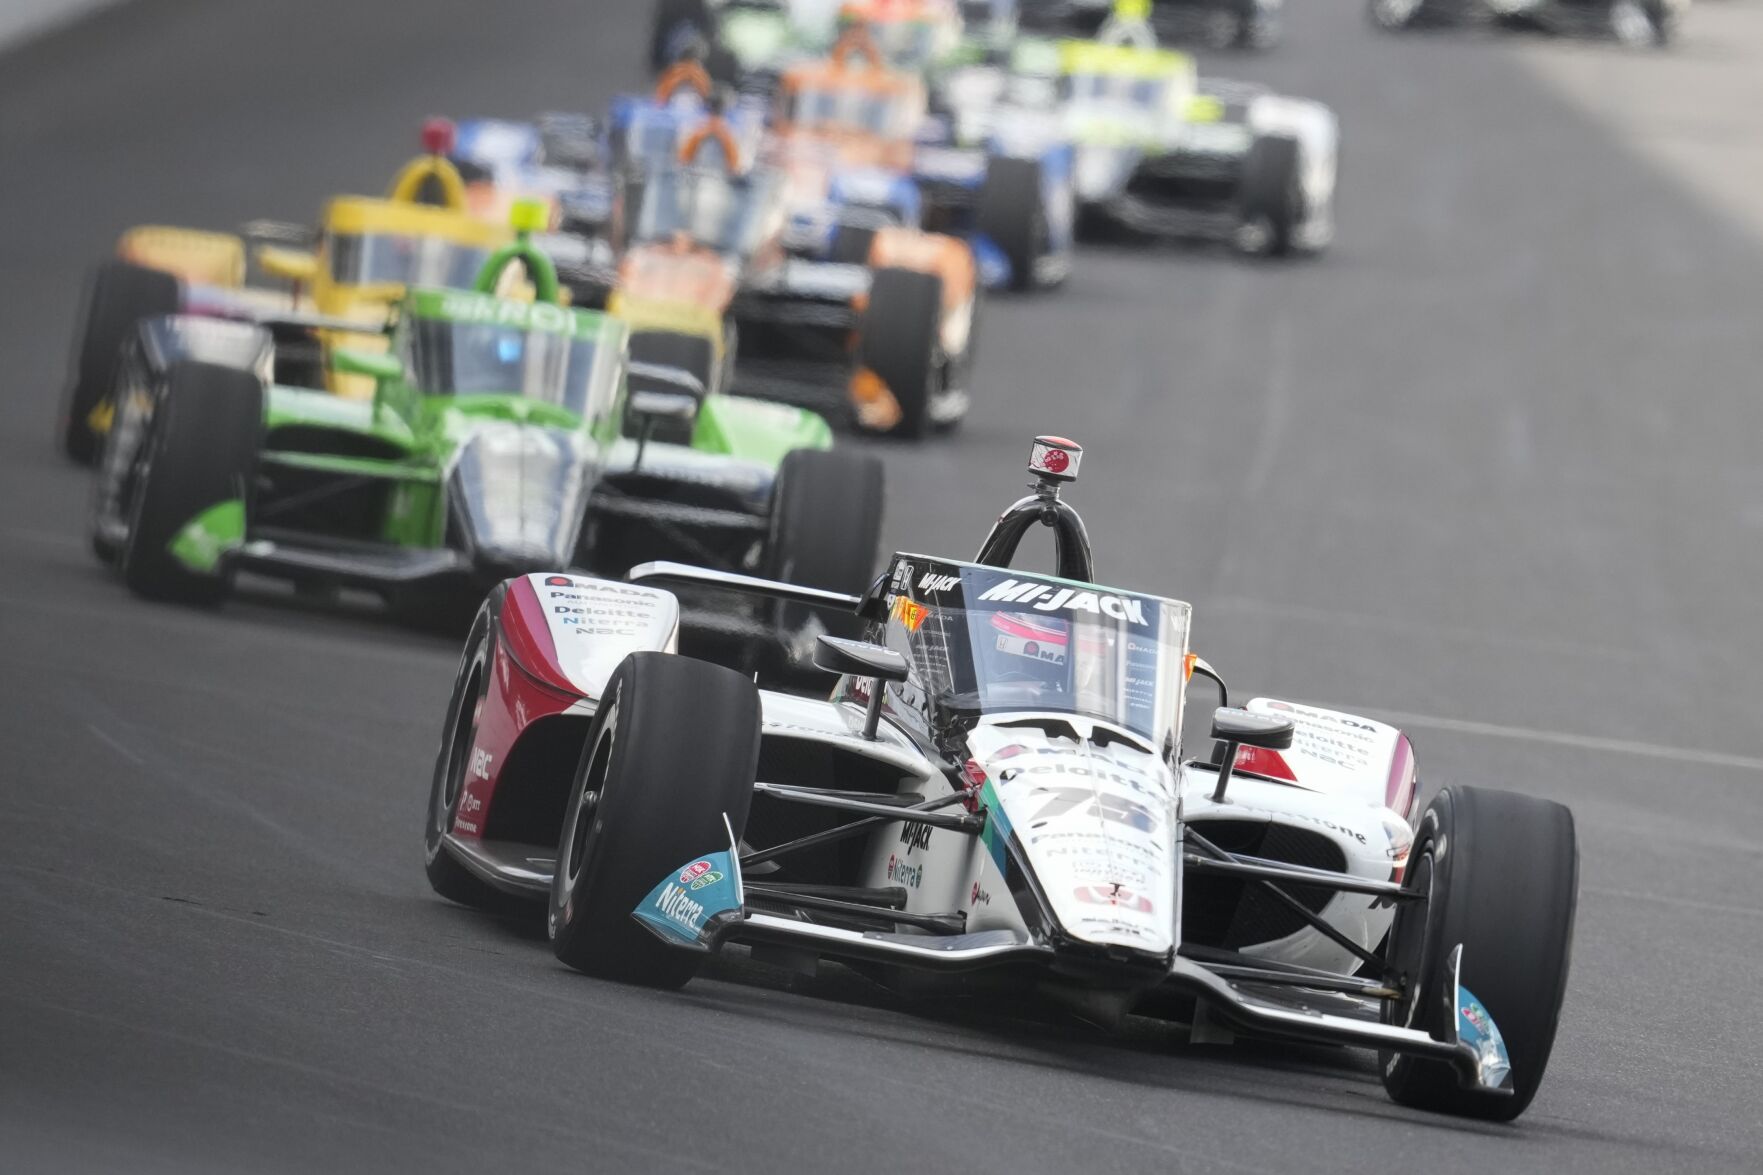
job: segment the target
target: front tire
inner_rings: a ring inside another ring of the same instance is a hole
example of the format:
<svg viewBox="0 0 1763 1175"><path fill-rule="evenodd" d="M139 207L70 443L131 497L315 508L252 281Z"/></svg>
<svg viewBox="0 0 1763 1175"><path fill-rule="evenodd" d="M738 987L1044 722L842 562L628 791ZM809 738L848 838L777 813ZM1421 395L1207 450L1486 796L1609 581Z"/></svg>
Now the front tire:
<svg viewBox="0 0 1763 1175"><path fill-rule="evenodd" d="M1301 155L1298 140L1285 136L1262 136L1252 143L1246 157L1238 189L1239 214L1246 250L1280 256L1290 251L1304 212L1304 200L1301 182Z"/></svg>
<svg viewBox="0 0 1763 1175"><path fill-rule="evenodd" d="M185 360L171 365L166 374L141 451L127 529L118 557L122 579L131 590L145 598L192 605L216 605L230 593L232 576L223 551L211 550L211 567L202 570L174 551L174 545L186 545L194 523L237 501L240 530L254 477L263 423L264 389L254 373L212 364ZM198 527L208 545L219 540Z"/></svg>
<svg viewBox="0 0 1763 1175"><path fill-rule="evenodd" d="M694 977L705 954L663 943L635 920L632 913L665 876L698 856L727 848L731 828L737 841L744 831L757 767L760 724L759 693L751 680L728 668L672 654L639 651L625 658L611 676L579 764L560 837L548 918L554 953L566 965L594 976L653 987L678 988Z"/></svg>
<svg viewBox="0 0 1763 1175"><path fill-rule="evenodd" d="M1552 1049L1568 975L1577 895L1578 853L1572 812L1560 804L1517 793L1477 788L1445 788L1423 814L1405 883L1431 898L1401 904L1389 934L1390 963L1407 981L1410 997L1390 1008L1389 1019L1440 1036L1444 1030L1449 951L1462 944L1461 983L1485 1005L1509 1047L1514 1093L1509 1097L1461 1087L1449 1065L1386 1053L1380 1056L1384 1084L1393 1101L1413 1107L1475 1118L1511 1121L1527 1108L1540 1085Z"/></svg>
<svg viewBox="0 0 1763 1175"><path fill-rule="evenodd" d="M177 277L159 270L114 260L99 265L90 281L80 333L74 345L73 368L61 401L56 435L66 455L82 463L92 463L98 456L102 434L94 427L92 416L110 401L124 347L142 319L177 313L182 297Z"/></svg>

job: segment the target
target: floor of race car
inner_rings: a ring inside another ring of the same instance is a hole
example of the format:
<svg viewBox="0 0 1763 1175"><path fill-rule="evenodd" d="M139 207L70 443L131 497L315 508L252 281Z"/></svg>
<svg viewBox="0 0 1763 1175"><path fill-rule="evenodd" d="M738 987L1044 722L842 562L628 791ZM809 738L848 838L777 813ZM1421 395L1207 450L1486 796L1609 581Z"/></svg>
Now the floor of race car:
<svg viewBox="0 0 1763 1175"><path fill-rule="evenodd" d="M1763 246L1538 77L1558 53L1598 62L1609 87L1646 84L1653 61L1607 48L1373 34L1354 5L1288 5L1285 45L1229 67L1334 104L1345 135L1337 246L1300 265L1249 264L1218 249L1084 253L1056 296L991 300L978 334L973 415L956 435L915 448L890 445L888 542L965 555L1020 486L1028 434L1069 431L1089 450L1077 488L1104 579L1193 599L1197 648L1241 689L1367 708L1412 730L1425 780L1518 786L1573 804L1585 854L1574 972L1553 1065L1532 1110L1512 1129L1431 1118L1389 1104L1367 1055L1282 1046L1191 1048L1146 1022L1117 1039L1061 1023L906 1008L842 969L811 983L738 962L674 995L602 985L560 969L531 929L492 923L437 901L424 885L417 832L457 649L377 622L252 598L208 616L134 602L92 564L82 533L88 482L47 444L82 269L135 220L225 227L251 215L307 219L333 189L381 187L428 115L599 105L632 76L645 5L546 0L433 0L421 9L338 0L164 0L126 6L0 59L0 502L0 812L0 1168L10 1171L699 1170L1229 1172L1758 1170L1757 978L1763 969L1757 818L1763 762L1755 585L1763 580L1756 301ZM1763 42L1699 42L1692 15L1681 54L1763 59ZM1715 135L1708 105L1655 132Z"/></svg>

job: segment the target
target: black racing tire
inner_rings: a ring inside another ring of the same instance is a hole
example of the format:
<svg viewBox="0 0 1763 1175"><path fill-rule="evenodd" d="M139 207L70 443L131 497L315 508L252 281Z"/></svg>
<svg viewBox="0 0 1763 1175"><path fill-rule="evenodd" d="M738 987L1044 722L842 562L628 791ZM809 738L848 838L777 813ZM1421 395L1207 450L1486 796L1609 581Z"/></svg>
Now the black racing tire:
<svg viewBox="0 0 1763 1175"><path fill-rule="evenodd" d="M883 462L874 454L844 451L799 449L785 454L773 491L771 522L766 554L768 574L780 581L862 596L873 579L878 558L884 499ZM797 632L815 615L832 635L856 638L863 624L854 614L787 604L780 606L779 625L784 632Z"/></svg>
<svg viewBox="0 0 1763 1175"><path fill-rule="evenodd" d="M518 900L495 888L470 871L443 847L443 835L454 828L482 705L489 688L496 647L494 615L498 613L506 588L498 585L478 613L468 637L447 710L430 793L425 824L425 873L434 892L455 903L496 912L512 912Z"/></svg>
<svg viewBox="0 0 1763 1175"><path fill-rule="evenodd" d="M843 264L867 265L875 236L875 229L854 225L839 225L835 230L828 259L833 262Z"/></svg>
<svg viewBox="0 0 1763 1175"><path fill-rule="evenodd" d="M942 278L937 274L886 266L874 272L867 309L864 313L859 351L860 363L881 378L900 407L901 418L887 433L913 439L922 438L930 428L930 405L939 388L942 371L939 340L942 314Z"/></svg>
<svg viewBox="0 0 1763 1175"><path fill-rule="evenodd" d="M1293 137L1268 135L1253 140L1245 159L1238 187L1238 210L1241 223L1247 226L1258 225L1266 232L1261 251L1278 257L1291 251L1295 232L1303 217L1303 196L1301 184L1301 156L1298 141Z"/></svg>
<svg viewBox="0 0 1763 1175"><path fill-rule="evenodd" d="M1390 963L1409 985L1410 997L1388 1009L1387 1018L1440 1036L1444 1028L1448 953L1462 944L1461 983L1487 1007L1510 1052L1514 1092L1510 1097L1460 1087L1450 1066L1383 1052L1380 1063L1386 1091L1399 1104L1460 1116L1507 1121L1522 1115L1539 1088L1553 1045L1569 972L1578 887L1578 851L1572 813L1558 803L1512 792L1452 786L1438 793L1423 815L1404 884L1431 895L1429 901L1402 903L1388 936Z"/></svg>
<svg viewBox="0 0 1763 1175"><path fill-rule="evenodd" d="M70 458L83 463L92 463L98 456L102 436L91 427L90 415L110 399L123 349L142 319L176 313L182 300L179 280L170 273L113 259L98 266L89 280L79 332L73 347L72 370L61 400L57 428L58 443Z"/></svg>
<svg viewBox="0 0 1763 1175"><path fill-rule="evenodd" d="M760 735L760 703L753 681L726 667L673 654L640 651L627 656L611 676L579 763L559 842L548 920L554 953L568 966L601 978L661 988L682 987L700 969L705 953L663 943L634 919L633 911L668 874L704 854L728 849L730 827L737 841L744 833L757 766Z"/></svg>
<svg viewBox="0 0 1763 1175"><path fill-rule="evenodd" d="M681 26L690 24L707 43L711 38L713 27L712 19L706 0L655 0L649 47L650 66L654 72L659 73L675 62L669 51L670 43Z"/></svg>
<svg viewBox="0 0 1763 1175"><path fill-rule="evenodd" d="M1365 12L1368 20L1374 27L1387 32L1400 32L1416 27L1423 22L1423 13L1426 6L1425 0L1367 0Z"/></svg>
<svg viewBox="0 0 1763 1175"><path fill-rule="evenodd" d="M1035 266L1048 247L1048 230L1040 161L1029 159L993 157L988 160L976 207L976 228L998 247L1011 266L1010 289L1017 291L1031 290L1036 284Z"/></svg>
<svg viewBox="0 0 1763 1175"><path fill-rule="evenodd" d="M181 359L160 377L163 382L137 465L136 485L117 562L126 586L144 598L201 606L216 605L230 593L232 574L223 559L211 573L195 571L171 553L169 546L185 527L205 511L231 499L249 501L263 429L264 389L255 373L224 366Z"/></svg>

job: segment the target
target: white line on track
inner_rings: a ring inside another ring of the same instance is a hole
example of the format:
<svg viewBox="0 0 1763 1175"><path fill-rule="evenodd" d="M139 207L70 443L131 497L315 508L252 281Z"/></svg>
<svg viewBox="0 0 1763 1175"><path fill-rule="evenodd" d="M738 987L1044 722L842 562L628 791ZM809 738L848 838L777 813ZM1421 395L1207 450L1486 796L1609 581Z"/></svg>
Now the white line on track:
<svg viewBox="0 0 1763 1175"><path fill-rule="evenodd" d="M1763 918L1763 909L1710 902L1694 899L1595 886L1582 886L1580 891L1624 900L1650 902L1689 909L1739 915L1754 918Z"/></svg>
<svg viewBox="0 0 1763 1175"><path fill-rule="evenodd" d="M115 751L124 758L138 766L145 766L147 761L96 725L87 722L87 729L99 740Z"/></svg>

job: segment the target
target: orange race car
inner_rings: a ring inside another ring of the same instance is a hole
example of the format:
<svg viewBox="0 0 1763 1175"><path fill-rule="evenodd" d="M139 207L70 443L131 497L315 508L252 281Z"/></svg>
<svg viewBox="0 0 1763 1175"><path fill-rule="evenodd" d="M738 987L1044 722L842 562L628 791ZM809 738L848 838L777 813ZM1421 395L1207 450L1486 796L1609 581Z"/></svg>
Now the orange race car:
<svg viewBox="0 0 1763 1175"><path fill-rule="evenodd" d="M855 187L873 176L911 188L911 177L885 168L909 144L831 119L793 119L758 144L717 111L701 69L688 62L668 72L641 120L643 150L612 151L619 168L617 273L575 283L578 302L606 305L635 327L634 353L655 347L649 361L689 369L708 386L810 407L869 430L915 436L956 423L964 414L977 281L972 253L963 241L916 228L917 203L900 210L850 201ZM872 58L853 61L856 42L818 69L822 94L846 86L860 102L883 90L901 99L897 125L906 126L923 92L902 84L910 79L876 70ZM667 134L671 148L655 149Z"/></svg>

